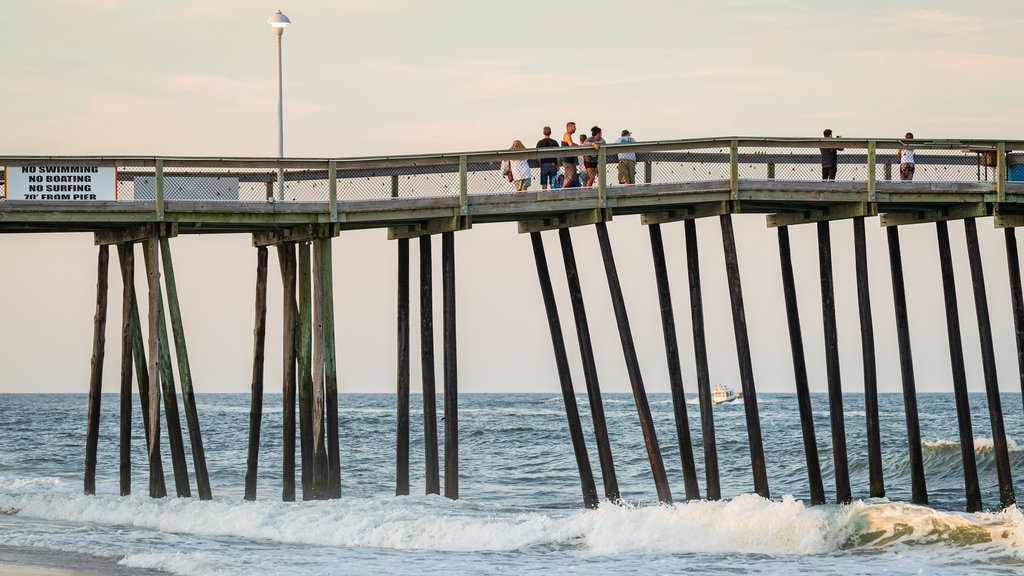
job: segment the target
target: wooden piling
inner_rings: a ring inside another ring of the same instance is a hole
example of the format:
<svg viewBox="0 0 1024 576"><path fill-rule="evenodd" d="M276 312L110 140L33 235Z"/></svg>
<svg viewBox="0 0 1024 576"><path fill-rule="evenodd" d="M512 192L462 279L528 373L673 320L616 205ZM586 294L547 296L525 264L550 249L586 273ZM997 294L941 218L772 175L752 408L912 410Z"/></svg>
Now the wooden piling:
<svg viewBox="0 0 1024 576"><path fill-rule="evenodd" d="M177 497L190 497L191 495L177 400L174 385L174 378L171 365L169 343L162 297L158 294L158 330L159 334L158 345L160 380L163 396L166 420L168 442L172 459L172 467ZM147 267L150 267L150 255L148 251L144 254ZM159 270L160 265L158 260L154 265Z"/></svg>
<svg viewBox="0 0 1024 576"><path fill-rule="evenodd" d="M855 253L855 260L860 318L864 383L864 393L868 451L869 475L869 496L873 498L885 497L877 389L877 373L875 357L875 348L871 310L864 217L855 217L853 221Z"/></svg>
<svg viewBox="0 0 1024 576"><path fill-rule="evenodd" d="M816 435L802 337L788 229L786 226L777 227L782 278L793 361L795 382L811 499L811 505L822 505L826 503L816 440Z"/></svg>
<svg viewBox="0 0 1024 576"><path fill-rule="evenodd" d="M327 453L327 497L332 498L341 498L340 448L337 363L334 315L333 268L332 238L322 238L318 240L323 300L323 314L324 380L325 384Z"/></svg>
<svg viewBox="0 0 1024 576"><path fill-rule="evenodd" d="M325 358L324 333L324 281L322 267L322 250L320 239L314 239L312 243L312 264L313 311L311 320L312 326L312 358L311 362L312 390L311 399L313 468L312 472L313 492L316 499L328 499L329 489L327 485L327 463L325 423L326 402L325 395L325 374L324 370Z"/></svg>
<svg viewBox="0 0 1024 576"><path fill-rule="evenodd" d="M166 488L160 458L159 434L160 412L160 338L158 326L160 317L160 305L159 242L157 236L152 236L146 242L146 263L149 291L148 304L149 348L148 381L149 422L148 453L150 468L150 496L156 498L166 497Z"/></svg>
<svg viewBox="0 0 1024 576"><path fill-rule="evenodd" d="M674 314L662 236L659 223L648 225L659 301L670 386L673 402L673 408L687 500L700 500L700 494L697 479L680 364Z"/></svg>
<svg viewBox="0 0 1024 576"><path fill-rule="evenodd" d="M566 353L565 346L542 239L540 232L531 232L531 238L537 271L550 331L563 400L570 432L570 436L579 473L585 506L589 508L597 508L599 501L591 467L588 457Z"/></svg>
<svg viewBox="0 0 1024 576"><path fill-rule="evenodd" d="M244 500L256 500L258 463L261 431L266 331L268 248L260 245L257 249L257 264L256 283L253 360L251 391L251 404L249 418L249 433Z"/></svg>
<svg viewBox="0 0 1024 576"><path fill-rule="evenodd" d="M667 477L646 393L641 374L622 293L605 222L600 222L595 225L601 250L622 348L637 409L659 500L664 503L670 503L672 499Z"/></svg>
<svg viewBox="0 0 1024 576"><path fill-rule="evenodd" d="M831 429L833 458L835 475L837 503L848 504L851 500L851 495L841 381L832 269L830 234L830 222L817 222L819 265L823 324Z"/></svg>
<svg viewBox="0 0 1024 576"><path fill-rule="evenodd" d="M742 388L755 493L765 498L770 498L770 494L764 458L763 445L753 372L742 295L742 290L731 215L720 215L720 224L722 233L726 267L729 286L735 338Z"/></svg>
<svg viewBox="0 0 1024 576"><path fill-rule="evenodd" d="M977 473L973 434L969 402L955 286L947 223L943 221L937 221L936 226L945 307L953 384L957 412L959 436L964 477L967 512L976 512L982 510L982 504Z"/></svg>
<svg viewBox="0 0 1024 576"><path fill-rule="evenodd" d="M299 242L298 247L298 285L299 319L297 364L301 469L301 479L303 500L308 501L316 498L313 486L313 479L315 463L313 448L312 402L313 386L311 365L312 347L312 307L311 290L312 286L310 246L308 242Z"/></svg>
<svg viewBox="0 0 1024 576"><path fill-rule="evenodd" d="M123 285L122 300L122 313L120 385L119 484L121 497L131 494L131 444L132 422L132 382L133 340L136 329L135 318L138 314L135 304L134 277L134 248L132 243L117 244Z"/></svg>
<svg viewBox="0 0 1024 576"><path fill-rule="evenodd" d="M443 366L444 388L444 431L445 477L444 496L453 499L459 498L458 410L457 357L456 317L455 253L454 248L454 232L442 232L442 280L443 302Z"/></svg>
<svg viewBox="0 0 1024 576"><path fill-rule="evenodd" d="M684 221L685 246L687 263L690 297L691 319L702 430L702 440L705 464L706 492L708 500L721 500L719 472L713 410L705 333L698 248L695 221L689 219Z"/></svg>
<svg viewBox="0 0 1024 576"><path fill-rule="evenodd" d="M95 495L95 481L102 392L102 378L104 357L108 291L109 247L101 244L98 253L96 308L94 319L94 334L91 361L89 394L88 401L88 418L86 442L86 453L84 483L84 494Z"/></svg>
<svg viewBox="0 0 1024 576"><path fill-rule="evenodd" d="M1000 508L1006 508L1015 504L1015 495L1012 480L1011 468L1001 406L992 335L982 263L975 219L970 217L964 221L966 240L976 307L983 367L993 442L993 451L996 464L1000 496Z"/></svg>
<svg viewBox="0 0 1024 576"><path fill-rule="evenodd" d="M911 476L911 500L913 504L928 505L928 499L924 469L921 437L919 424L915 377L913 363L902 261L898 226L888 226L886 230L890 263L890 267L901 374Z"/></svg>
<svg viewBox="0 0 1024 576"><path fill-rule="evenodd" d="M277 246L283 274L283 374L283 464L282 501L296 501L295 462L296 424L295 418L297 386L297 369L296 365L297 349L297 310L296 305L297 279L296 248L292 242Z"/></svg>
<svg viewBox="0 0 1024 576"><path fill-rule="evenodd" d="M426 494L440 494L440 481L436 413L435 368L433 338L432 256L430 235L422 235L420 239L419 253L420 261L421 362L421 371L424 425Z"/></svg>
<svg viewBox="0 0 1024 576"><path fill-rule="evenodd" d="M1014 324L1014 330L1018 364L1018 375L1022 392L1022 400L1024 400L1024 291L1022 291L1022 284L1017 242L1014 227L1004 228L1004 236L1006 249L1010 291Z"/></svg>
<svg viewBox="0 0 1024 576"><path fill-rule="evenodd" d="M604 411L596 364L580 281L571 238L570 228L560 228L559 236L567 282L574 315L577 336L588 394L588 397L598 450L601 473L606 499L612 502L620 501L620 492L618 486Z"/></svg>
<svg viewBox="0 0 1024 576"><path fill-rule="evenodd" d="M211 500L212 496L194 393L193 384L177 291L172 258L168 238L161 238L161 250L165 275L164 282L167 292L168 307L173 335L183 402L197 484L197 488L201 500Z"/></svg>
<svg viewBox="0 0 1024 576"><path fill-rule="evenodd" d="M409 495L410 433L410 303L409 276L409 240L401 237L398 241L397 308L397 385L396 468L396 496Z"/></svg>

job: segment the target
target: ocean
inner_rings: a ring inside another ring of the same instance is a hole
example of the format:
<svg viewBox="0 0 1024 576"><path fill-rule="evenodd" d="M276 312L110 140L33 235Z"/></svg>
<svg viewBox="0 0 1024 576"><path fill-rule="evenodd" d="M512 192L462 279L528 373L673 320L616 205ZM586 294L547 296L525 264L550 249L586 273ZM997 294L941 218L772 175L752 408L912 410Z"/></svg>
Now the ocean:
<svg viewBox="0 0 1024 576"><path fill-rule="evenodd" d="M281 395L265 395L258 500L243 502L249 398L246 394L202 394L197 400L214 500L149 498L143 431L136 397L133 454L133 496L118 496L117 396L103 395L96 496L82 495L87 395L0 394L0 546L46 556L74 553L116 560L124 570L154 570L185 575L299 574L734 574L1024 574L1024 515L1015 507L999 512L996 474L985 395L970 394L984 513L966 513L953 394L921 394L919 400L929 507L912 505L902 395L881 393L879 406L887 499L867 499L868 476L863 394L844 394L853 504L811 507L795 394L762 394L758 397L772 500L754 496L742 401L714 408L723 501L686 501L669 394L651 394L651 407L676 504L659 505L631 395L605 394L605 405L622 502L585 510L561 398L559 394L468 394L460 397L460 501L423 495L422 397L412 395L412 496L394 497L395 397L383 394L341 394L342 499L331 501L281 503ZM1012 465L1021 493L1024 450L1015 441L1024 437L1024 414L1020 394L1002 395ZM826 495L835 502L827 394L814 394L813 403ZM702 495L705 489L697 400L692 396L687 404ZM578 398L594 474L601 473L585 395ZM169 493L174 493L169 451L163 457Z"/></svg>

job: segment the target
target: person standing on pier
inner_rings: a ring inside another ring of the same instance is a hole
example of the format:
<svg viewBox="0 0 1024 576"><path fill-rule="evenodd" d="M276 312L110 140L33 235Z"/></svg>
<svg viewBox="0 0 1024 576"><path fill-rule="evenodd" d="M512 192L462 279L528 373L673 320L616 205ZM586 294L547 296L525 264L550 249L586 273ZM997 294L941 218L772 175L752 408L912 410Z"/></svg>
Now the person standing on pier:
<svg viewBox="0 0 1024 576"><path fill-rule="evenodd" d="M822 172L822 180L835 180L837 173L837 153L842 148L820 148ZM833 133L831 129L825 129L823 133L824 137L829 138L833 138Z"/></svg>
<svg viewBox="0 0 1024 576"><path fill-rule="evenodd" d="M915 165L914 150L909 148L902 148L898 150L898 152L900 159L900 179L903 181L909 181L913 180L915 169ZM909 139L913 139L914 135L909 131L904 138Z"/></svg>
<svg viewBox="0 0 1024 576"><path fill-rule="evenodd" d="M540 170L540 182L542 190L547 190L556 177L559 158L551 157L553 158L543 158L539 160ZM559 147L559 143L551 137L551 128L546 125L543 129L544 138L537 142L536 148L540 148Z"/></svg>
<svg viewBox="0 0 1024 576"><path fill-rule="evenodd" d="M636 155L632 152L618 153L618 179L620 184L625 185L631 185L635 183L635 163ZM632 136L630 131L624 129L621 133L618 143L634 143L637 141Z"/></svg>
<svg viewBox="0 0 1024 576"><path fill-rule="evenodd" d="M527 159L510 160L502 161L501 168L501 173L508 176L513 183L516 191L524 191L528 189L532 179L532 173ZM515 140L509 150L525 150L524 144L519 140Z"/></svg>
<svg viewBox="0 0 1024 576"><path fill-rule="evenodd" d="M598 164L598 159L596 155L584 156L584 164L587 174L587 181L585 186L589 187L593 185L596 179ZM602 136L602 129L596 125L591 128L591 137L587 140L583 140L583 136L581 136L581 145L588 142L596 150L602 145L607 143Z"/></svg>
<svg viewBox="0 0 1024 576"><path fill-rule="evenodd" d="M563 159L564 181L566 187L571 187L573 181L577 179L577 160L575 156L568 156ZM573 135L576 130L576 124L573 122L568 122L566 126L566 131L563 137L561 146L566 147L574 146Z"/></svg>

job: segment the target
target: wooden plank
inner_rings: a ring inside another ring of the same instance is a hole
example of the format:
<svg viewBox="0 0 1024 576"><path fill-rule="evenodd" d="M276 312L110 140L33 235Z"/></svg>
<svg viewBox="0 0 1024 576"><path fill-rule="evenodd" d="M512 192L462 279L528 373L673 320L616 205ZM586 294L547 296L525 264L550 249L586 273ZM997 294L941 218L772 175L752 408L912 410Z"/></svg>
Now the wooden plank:
<svg viewBox="0 0 1024 576"><path fill-rule="evenodd" d="M449 218L435 219L389 227L388 230L388 239L393 240L403 238L413 238L448 232L471 229L472 216L456 216Z"/></svg>
<svg viewBox="0 0 1024 576"><path fill-rule="evenodd" d="M295 444L296 428L295 415L297 384L296 362L297 342L296 269L295 244L285 244L277 247L281 264L283 288L282 320L283 366L283 452L282 501L296 501L295 467Z"/></svg>
<svg viewBox="0 0 1024 576"><path fill-rule="evenodd" d="M433 334L432 252L430 235L419 236L420 276L420 308L421 316L420 331L423 414L424 422L425 494L440 494L440 489L436 410L435 366Z"/></svg>
<svg viewBox="0 0 1024 576"><path fill-rule="evenodd" d="M591 209L578 211L553 214L543 218L524 220L520 220L518 224L518 234L529 233L588 225L611 220L611 209Z"/></svg>
<svg viewBox="0 0 1024 576"><path fill-rule="evenodd" d="M770 214L766 216L767 227L787 226L799 224L856 218L862 218L866 216L878 216L877 205L869 202L850 203L827 206L820 209L786 213Z"/></svg>
<svg viewBox="0 0 1024 576"><path fill-rule="evenodd" d="M868 277L868 261L864 220L862 216L853 219L854 237L855 266L861 334L866 430L868 449L869 475L869 497L880 498L885 496L877 391L877 370L875 358L875 346Z"/></svg>
<svg viewBox="0 0 1024 576"><path fill-rule="evenodd" d="M456 292L454 232L443 232L442 237L443 350L444 422L444 449L445 459L444 482L444 495L451 499L459 499L459 447L458 424L458 382L456 320Z"/></svg>
<svg viewBox="0 0 1024 576"><path fill-rule="evenodd" d="M172 238L178 236L178 223L146 223L123 228L104 230L99 230L94 233L94 243L98 246L104 245L121 244L128 242L139 242L155 235L164 238Z"/></svg>
<svg viewBox="0 0 1024 576"><path fill-rule="evenodd" d="M340 226L336 224L309 224L298 226L294 226L278 230L254 232L252 242L254 247L271 246L287 243L308 242L318 239L338 236L340 232Z"/></svg>
<svg viewBox="0 0 1024 576"><path fill-rule="evenodd" d="M298 296L299 308L297 360L298 379L299 418L301 465L301 478L303 501L316 499L313 483L313 478L315 465L312 406L313 392L313 383L311 363L312 357L312 289L310 247L308 243L298 243Z"/></svg>
<svg viewBox="0 0 1024 576"><path fill-rule="evenodd" d="M835 303L830 234L830 222L822 221L817 224L820 286L828 395L833 458L836 489L836 503L843 505L848 504L852 501L851 492L845 426L845 415L842 392L837 325Z"/></svg>
<svg viewBox="0 0 1024 576"><path fill-rule="evenodd" d="M98 252L96 305L94 320L94 332L90 371L86 444L86 455L84 481L84 494L95 495L95 482L102 393L102 380L106 326L108 292L109 250L107 246L100 246Z"/></svg>
<svg viewBox="0 0 1024 576"><path fill-rule="evenodd" d="M409 276L409 239L398 239L397 305L397 364L396 421L396 496L409 495L410 435L410 303Z"/></svg>
<svg viewBox="0 0 1024 576"><path fill-rule="evenodd" d="M975 203L943 207L932 210L892 213L888 213L880 215L880 223L882 227L923 223L942 222L977 217L983 217L991 215L991 209L989 205L984 203Z"/></svg>
<svg viewBox="0 0 1024 576"><path fill-rule="evenodd" d="M322 247L319 240L311 242L313 252L311 261L313 298L312 307L312 358L311 362L312 380L311 409L312 451L313 457L312 478L313 494L316 499L328 499L327 472L326 427L325 416L326 411L324 366L325 362L324 337L324 296L323 289L324 283L323 272Z"/></svg>
<svg viewBox="0 0 1024 576"><path fill-rule="evenodd" d="M731 213L732 203L728 201L719 201L680 207L676 209L661 211L641 213L641 225L653 225L695 219Z"/></svg>

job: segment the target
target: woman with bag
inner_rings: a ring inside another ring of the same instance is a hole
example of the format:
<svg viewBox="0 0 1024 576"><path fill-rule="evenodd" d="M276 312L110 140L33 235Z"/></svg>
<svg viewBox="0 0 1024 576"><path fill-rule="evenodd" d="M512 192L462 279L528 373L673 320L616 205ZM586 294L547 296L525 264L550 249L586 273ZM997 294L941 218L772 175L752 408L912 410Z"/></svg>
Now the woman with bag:
<svg viewBox="0 0 1024 576"><path fill-rule="evenodd" d="M527 159L519 159L515 160L506 160L501 162L501 173L507 177L514 185L516 191L524 191L528 189L532 179L532 173ZM525 150L524 144L519 140L515 140L509 150Z"/></svg>

